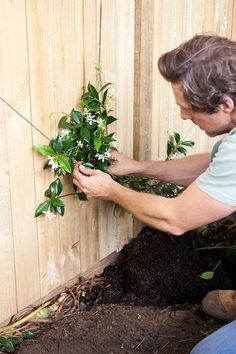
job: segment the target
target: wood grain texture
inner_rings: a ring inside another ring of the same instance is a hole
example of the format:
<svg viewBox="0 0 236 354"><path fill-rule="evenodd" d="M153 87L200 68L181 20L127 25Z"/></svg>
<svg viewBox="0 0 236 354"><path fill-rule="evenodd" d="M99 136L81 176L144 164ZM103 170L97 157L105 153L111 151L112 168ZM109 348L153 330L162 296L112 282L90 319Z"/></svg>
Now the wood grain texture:
<svg viewBox="0 0 236 354"><path fill-rule="evenodd" d="M51 139L57 134L57 125L62 112L69 112L77 103L78 96L81 95L82 79L82 51L78 53L77 46L82 48L82 37L77 35L81 32L82 23L80 20L81 12L77 6L78 13L76 17L74 0L68 1L51 1L27 2L29 50L29 59L31 70L31 84L32 118L35 125L40 127ZM43 217L37 220L37 224L39 236L40 280L41 294L43 296L80 272L79 241L78 229L79 225L77 198L69 197L65 199L66 209L65 216L49 220ZM42 169L44 159L34 153L35 165L35 179L37 203L41 202L45 191L50 183L57 178L50 172ZM73 192L71 180L67 178L62 178L64 187L63 194ZM34 132L34 144L37 145L45 143L40 135ZM49 119L50 112L59 112L54 115Z"/></svg>
<svg viewBox="0 0 236 354"><path fill-rule="evenodd" d="M6 264L9 263L8 257L10 257L12 263L8 270L6 270L6 275L15 266L15 277L8 280L9 284L15 281L16 287L12 285L12 291L15 287L15 293L10 293L8 297L13 299L13 308L16 300L18 308L22 308L34 299L40 296L38 251L38 244L36 224L34 217L35 199L34 170L32 151L32 130L30 126L13 111L5 106L5 140L7 152L10 187L8 190L11 200L11 211L8 216L12 223L6 242L6 246L9 252L10 242L14 247L14 254L4 252L5 247L1 247L1 257L5 258ZM1 37L1 76L4 98L14 107L26 117L30 118L29 66L27 51L27 36L25 6L25 1L4 1L1 5L1 21L4 25L4 32Z"/></svg>
<svg viewBox="0 0 236 354"><path fill-rule="evenodd" d="M196 142L195 147L189 153L209 151L214 143L218 138L208 138L205 133L201 131L189 121L182 121L180 117L179 110L175 103L173 94L170 85L161 76L157 68L157 63L158 59L161 54L174 48L184 41L189 39L197 33L215 32L221 35L230 37L233 24L233 0L221 1L207 1L203 0L195 1L181 0L175 1L169 0L161 1L138 0L136 3L136 33L135 38L136 48L135 52L136 56L135 85L135 105L136 109L134 117L134 122L136 122L135 133L135 156L141 158L166 159L166 143L169 135L176 131L180 133L185 139L189 139Z"/></svg>

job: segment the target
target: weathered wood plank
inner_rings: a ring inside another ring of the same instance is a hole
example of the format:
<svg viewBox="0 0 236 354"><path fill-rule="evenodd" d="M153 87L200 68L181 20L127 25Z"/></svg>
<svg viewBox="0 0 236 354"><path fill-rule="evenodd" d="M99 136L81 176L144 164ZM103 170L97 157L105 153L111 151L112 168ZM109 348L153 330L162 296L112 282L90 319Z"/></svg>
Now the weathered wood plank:
<svg viewBox="0 0 236 354"><path fill-rule="evenodd" d="M82 81L82 51L78 52L77 47L82 48L82 34L81 23L82 2L77 3L77 14L75 10L75 1L47 1L27 1L28 38L29 42L29 60L31 71L30 81L31 85L31 96L32 116L34 124L38 126L51 138L57 134L57 126L60 115L55 115L49 119L50 112L69 112L76 104L81 91ZM41 291L43 296L80 272L79 241L78 230L79 226L77 214L77 198L69 197L65 199L66 209L65 216L49 220L44 217L38 219L40 271L40 281ZM56 179L52 172L43 170L43 158L34 153L35 163L35 178L37 203L43 201L45 191L50 183ZM72 183L64 178L64 193L73 192ZM34 145L48 143L39 135L34 132Z"/></svg>
<svg viewBox="0 0 236 354"><path fill-rule="evenodd" d="M15 268L16 282L16 288L11 284L13 279L9 278L9 284L12 290L15 289L16 294L11 293L7 296L13 300L12 306L15 307L15 297L17 297L17 305L19 309L25 306L34 299L40 297L38 250L36 223L33 216L35 207L34 180L34 169L32 153L32 128L10 108L6 108L5 125L6 123L6 136L10 186L11 208L11 215L7 216L12 219L12 229L14 240L14 255L8 254ZM9 103L26 117L30 119L29 69L27 50L27 36L25 6L24 0L16 1L5 1L1 3L1 22L4 27L1 38L1 79L5 98ZM9 252L9 240L6 240L6 246ZM3 251L5 247L0 249Z"/></svg>

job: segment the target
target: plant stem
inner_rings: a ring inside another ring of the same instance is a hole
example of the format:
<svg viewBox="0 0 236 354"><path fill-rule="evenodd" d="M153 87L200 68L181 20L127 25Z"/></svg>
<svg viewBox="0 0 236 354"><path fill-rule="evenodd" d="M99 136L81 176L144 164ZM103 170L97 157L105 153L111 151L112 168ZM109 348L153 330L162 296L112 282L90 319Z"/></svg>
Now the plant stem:
<svg viewBox="0 0 236 354"><path fill-rule="evenodd" d="M58 198L62 198L72 195L76 195L80 194L77 192L73 192L75 193L69 193L61 196Z"/></svg>
<svg viewBox="0 0 236 354"><path fill-rule="evenodd" d="M211 247L205 247L199 248L195 248L196 251L213 250L217 250L230 248L227 246L213 246Z"/></svg>
<svg viewBox="0 0 236 354"><path fill-rule="evenodd" d="M213 271L214 272L219 265L220 265L222 261L220 260L214 268Z"/></svg>

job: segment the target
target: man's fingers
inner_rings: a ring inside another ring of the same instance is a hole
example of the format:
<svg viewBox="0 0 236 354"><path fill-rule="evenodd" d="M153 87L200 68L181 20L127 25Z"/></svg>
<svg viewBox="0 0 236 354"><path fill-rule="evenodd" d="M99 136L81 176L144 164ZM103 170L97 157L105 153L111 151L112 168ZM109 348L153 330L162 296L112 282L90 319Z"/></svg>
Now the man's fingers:
<svg viewBox="0 0 236 354"><path fill-rule="evenodd" d="M83 175L90 176L94 175L96 173L95 170L88 168L84 167L86 166L80 165L79 168L79 173L80 171Z"/></svg>
<svg viewBox="0 0 236 354"><path fill-rule="evenodd" d="M77 169L82 163L81 161L76 161L74 164L74 165Z"/></svg>

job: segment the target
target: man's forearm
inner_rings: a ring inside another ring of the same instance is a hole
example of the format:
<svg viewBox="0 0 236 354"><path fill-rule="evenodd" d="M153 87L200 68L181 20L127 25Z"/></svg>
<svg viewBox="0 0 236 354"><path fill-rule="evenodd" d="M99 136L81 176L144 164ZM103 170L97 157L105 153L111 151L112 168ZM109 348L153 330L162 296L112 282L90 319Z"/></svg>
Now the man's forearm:
<svg viewBox="0 0 236 354"><path fill-rule="evenodd" d="M125 208L140 220L149 225L165 232L168 232L174 235L181 235L185 232L221 219L235 212L235 207L220 202L201 190L195 181L185 189L185 191L175 198L168 198L134 191L120 185L113 181L113 182L106 199L109 199Z"/></svg>
<svg viewBox="0 0 236 354"><path fill-rule="evenodd" d="M133 215L146 224L163 231L173 233L171 234L181 235L183 232L175 221L176 217L174 208L172 208L171 204L171 199L159 196L144 193L140 193L122 186L118 183L114 182L111 195L109 197L114 203L118 204L133 214Z"/></svg>
<svg viewBox="0 0 236 354"><path fill-rule="evenodd" d="M202 173L206 170L210 162L210 154L208 153L193 155L180 159L165 161L140 161L138 162L136 170L129 174L132 175L139 175L161 180L165 182L172 183L185 187L189 185Z"/></svg>

